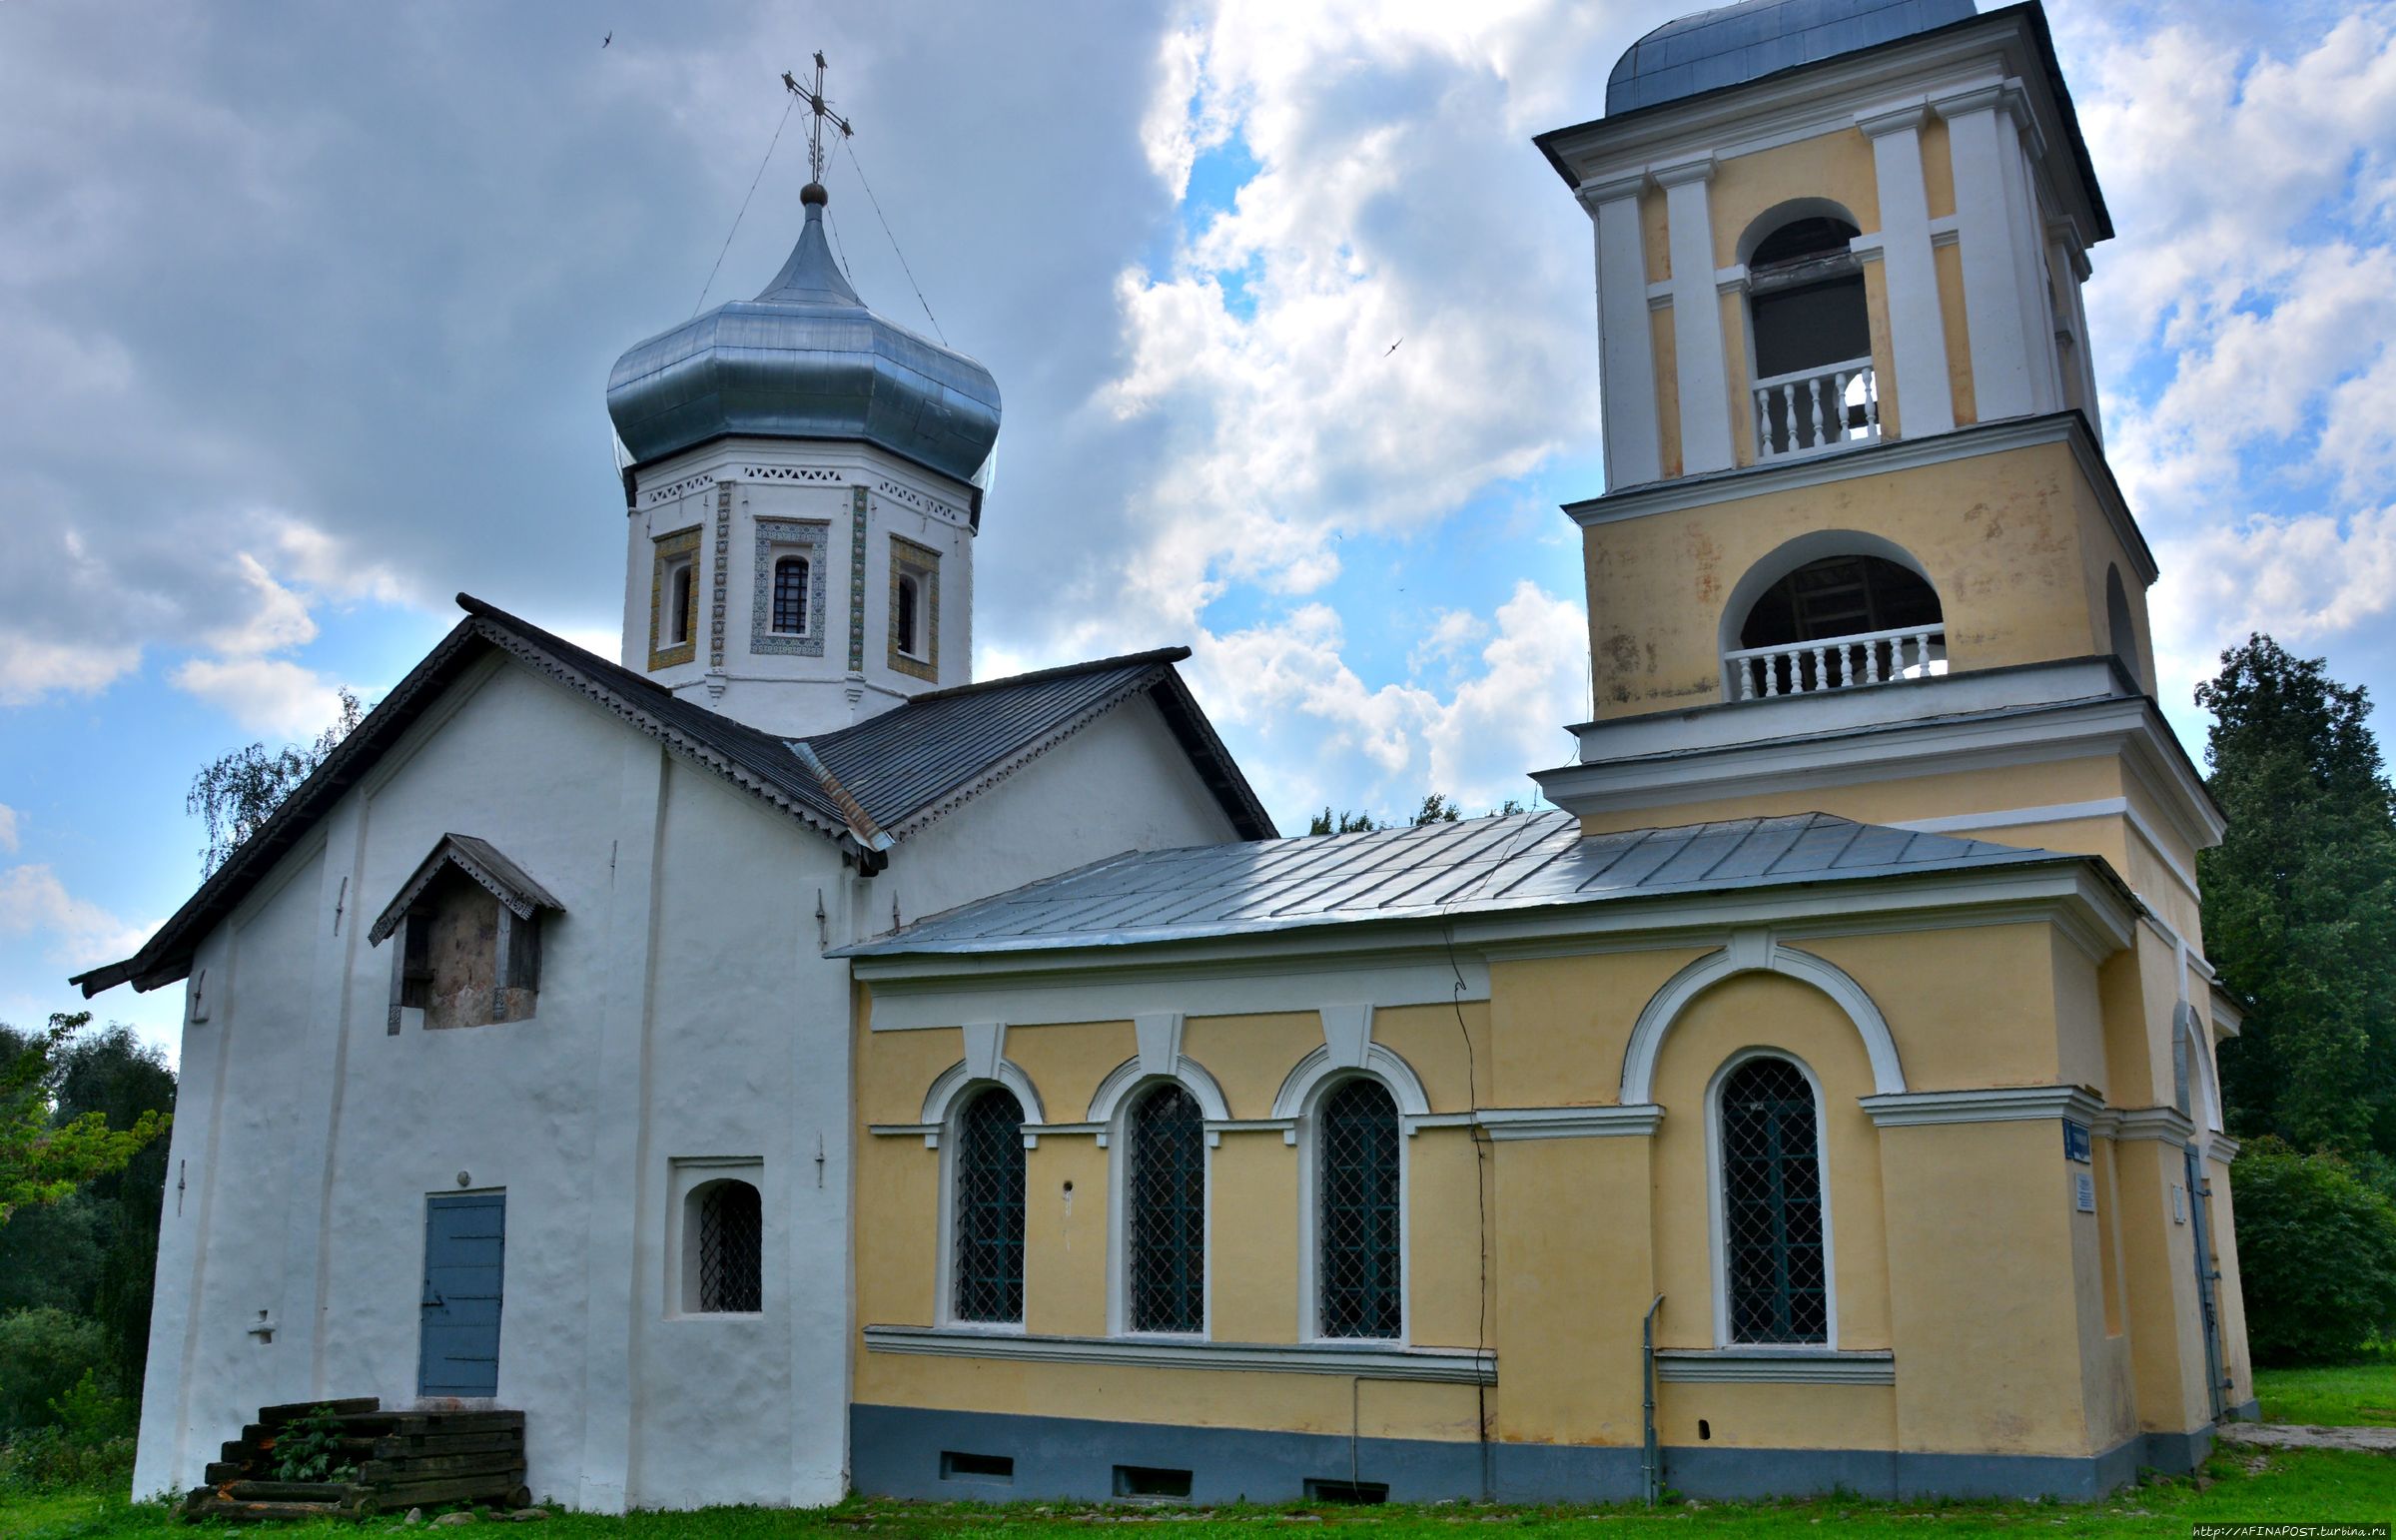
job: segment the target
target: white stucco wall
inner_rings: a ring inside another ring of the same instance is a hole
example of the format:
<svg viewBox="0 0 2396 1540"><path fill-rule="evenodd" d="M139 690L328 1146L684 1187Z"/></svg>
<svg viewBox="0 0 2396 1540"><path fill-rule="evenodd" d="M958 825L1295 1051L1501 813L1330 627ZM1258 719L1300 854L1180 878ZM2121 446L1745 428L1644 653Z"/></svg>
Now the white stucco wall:
<svg viewBox="0 0 2396 1540"><path fill-rule="evenodd" d="M856 880L828 842L545 678L494 657L452 690L200 949L210 1019L187 1028L135 1490L187 1489L261 1404L357 1394L414 1402L426 1195L505 1189L507 1238L497 1404L525 1409L533 1491L586 1508L832 1502L844 1492L849 1313L850 996L845 963L820 957L821 945L888 928L894 897L908 920L1123 850L1228 839L1228 824L1146 699L1123 705L898 847L881 877ZM559 898L565 913L544 919L538 1008L530 1020L481 1028L386 1033L392 946L368 948L362 933L444 832L485 838ZM682 1317L671 1236L676 1160L755 1158L764 1208L764 1309L749 1317ZM273 1339L249 1332L266 1311Z"/></svg>

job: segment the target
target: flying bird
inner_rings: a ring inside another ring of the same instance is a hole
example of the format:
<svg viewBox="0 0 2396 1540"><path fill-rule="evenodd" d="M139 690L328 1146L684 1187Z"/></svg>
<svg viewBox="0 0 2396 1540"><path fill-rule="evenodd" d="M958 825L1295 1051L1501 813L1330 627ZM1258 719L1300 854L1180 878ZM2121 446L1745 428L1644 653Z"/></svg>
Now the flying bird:
<svg viewBox="0 0 2396 1540"><path fill-rule="evenodd" d="M603 36L602 43L602 49L608 47L612 39L612 33L611 31Z"/></svg>
<svg viewBox="0 0 2396 1540"><path fill-rule="evenodd" d="M1403 337L1396 341L1391 346L1384 354L1384 358L1393 354L1402 343Z"/></svg>

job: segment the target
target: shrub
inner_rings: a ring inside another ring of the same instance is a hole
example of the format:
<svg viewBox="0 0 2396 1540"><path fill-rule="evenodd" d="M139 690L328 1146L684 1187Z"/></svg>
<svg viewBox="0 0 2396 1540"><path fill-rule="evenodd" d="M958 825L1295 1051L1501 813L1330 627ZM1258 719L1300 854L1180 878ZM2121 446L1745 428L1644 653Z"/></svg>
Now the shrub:
<svg viewBox="0 0 2396 1540"><path fill-rule="evenodd" d="M0 1439L54 1424L58 1417L52 1403L70 1397L87 1371L106 1362L106 1340L98 1323L54 1307L35 1307L0 1316Z"/></svg>
<svg viewBox="0 0 2396 1540"><path fill-rule="evenodd" d="M320 1404L288 1423L278 1435L274 1449L275 1465L273 1476L277 1481L318 1483L346 1481L355 1474L355 1466L341 1457L344 1440L344 1426L338 1414L328 1405Z"/></svg>
<svg viewBox="0 0 2396 1540"><path fill-rule="evenodd" d="M2249 1145L2232 1165L2231 1182L2250 1351L2260 1365L2341 1362L2355 1359L2396 1317L2396 1204L2333 1155L2301 1155L2275 1139L2264 1138Z"/></svg>
<svg viewBox="0 0 2396 1540"><path fill-rule="evenodd" d="M131 1482L137 1442L131 1435L86 1442L69 1437L56 1427L41 1427L22 1433L0 1444L0 1492L106 1487L122 1492Z"/></svg>

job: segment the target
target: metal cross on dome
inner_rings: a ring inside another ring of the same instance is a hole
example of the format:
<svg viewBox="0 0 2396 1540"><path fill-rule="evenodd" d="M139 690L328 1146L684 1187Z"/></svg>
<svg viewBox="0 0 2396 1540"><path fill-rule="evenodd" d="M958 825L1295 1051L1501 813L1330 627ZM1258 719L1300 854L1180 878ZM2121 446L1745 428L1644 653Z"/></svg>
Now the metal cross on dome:
<svg viewBox="0 0 2396 1540"><path fill-rule="evenodd" d="M825 166L823 132L827 122L844 138L853 136L853 127L846 119L833 112L824 94L825 75L828 67L824 54L818 50L813 56L815 66L812 87L801 82L789 71L784 71L781 78L786 89L810 107L814 120L810 127L810 154L811 182L822 183Z"/></svg>

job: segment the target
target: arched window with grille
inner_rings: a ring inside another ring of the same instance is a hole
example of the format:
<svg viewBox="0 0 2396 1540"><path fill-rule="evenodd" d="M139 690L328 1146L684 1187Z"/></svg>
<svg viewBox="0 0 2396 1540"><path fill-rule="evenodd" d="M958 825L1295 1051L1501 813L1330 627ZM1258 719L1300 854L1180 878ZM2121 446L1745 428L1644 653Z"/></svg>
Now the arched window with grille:
<svg viewBox="0 0 2396 1540"><path fill-rule="evenodd" d="M1398 1339L1402 1335L1403 1289L1400 1136L1397 1109L1389 1091L1377 1081L1357 1077L1337 1085L1322 1098L1314 1120L1316 1332L1328 1338Z"/></svg>
<svg viewBox="0 0 2396 1540"><path fill-rule="evenodd" d="M687 1227L695 1251L696 1309L702 1312L756 1312L762 1308L761 1266L762 1216L759 1188L744 1180L723 1179L703 1184L690 1194L696 1222Z"/></svg>
<svg viewBox="0 0 2396 1540"><path fill-rule="evenodd" d="M1024 1316L1025 1158L1022 1106L1012 1092L992 1085L974 1095L957 1117L952 1159L953 1211L951 1316L960 1322L1020 1323Z"/></svg>
<svg viewBox="0 0 2396 1540"><path fill-rule="evenodd" d="M777 634L799 636L806 635L808 615L808 590L811 574L810 562L805 556L787 555L778 558L774 563L772 589L772 631Z"/></svg>
<svg viewBox="0 0 2396 1540"><path fill-rule="evenodd" d="M1125 1199L1128 1239L1125 1273L1125 1319L1130 1330L1197 1334L1204 1329L1206 1169L1204 1132L1199 1104L1184 1086L1167 1082L1148 1092L1133 1108L1128 1121L1129 1161Z"/></svg>
<svg viewBox="0 0 2396 1540"><path fill-rule="evenodd" d="M1767 1054L1738 1063L1719 1083L1714 1113L1719 1168L1725 1326L1731 1343L1826 1344L1830 1341L1829 1250L1823 1187L1819 1108L1812 1080L1793 1060Z"/></svg>

